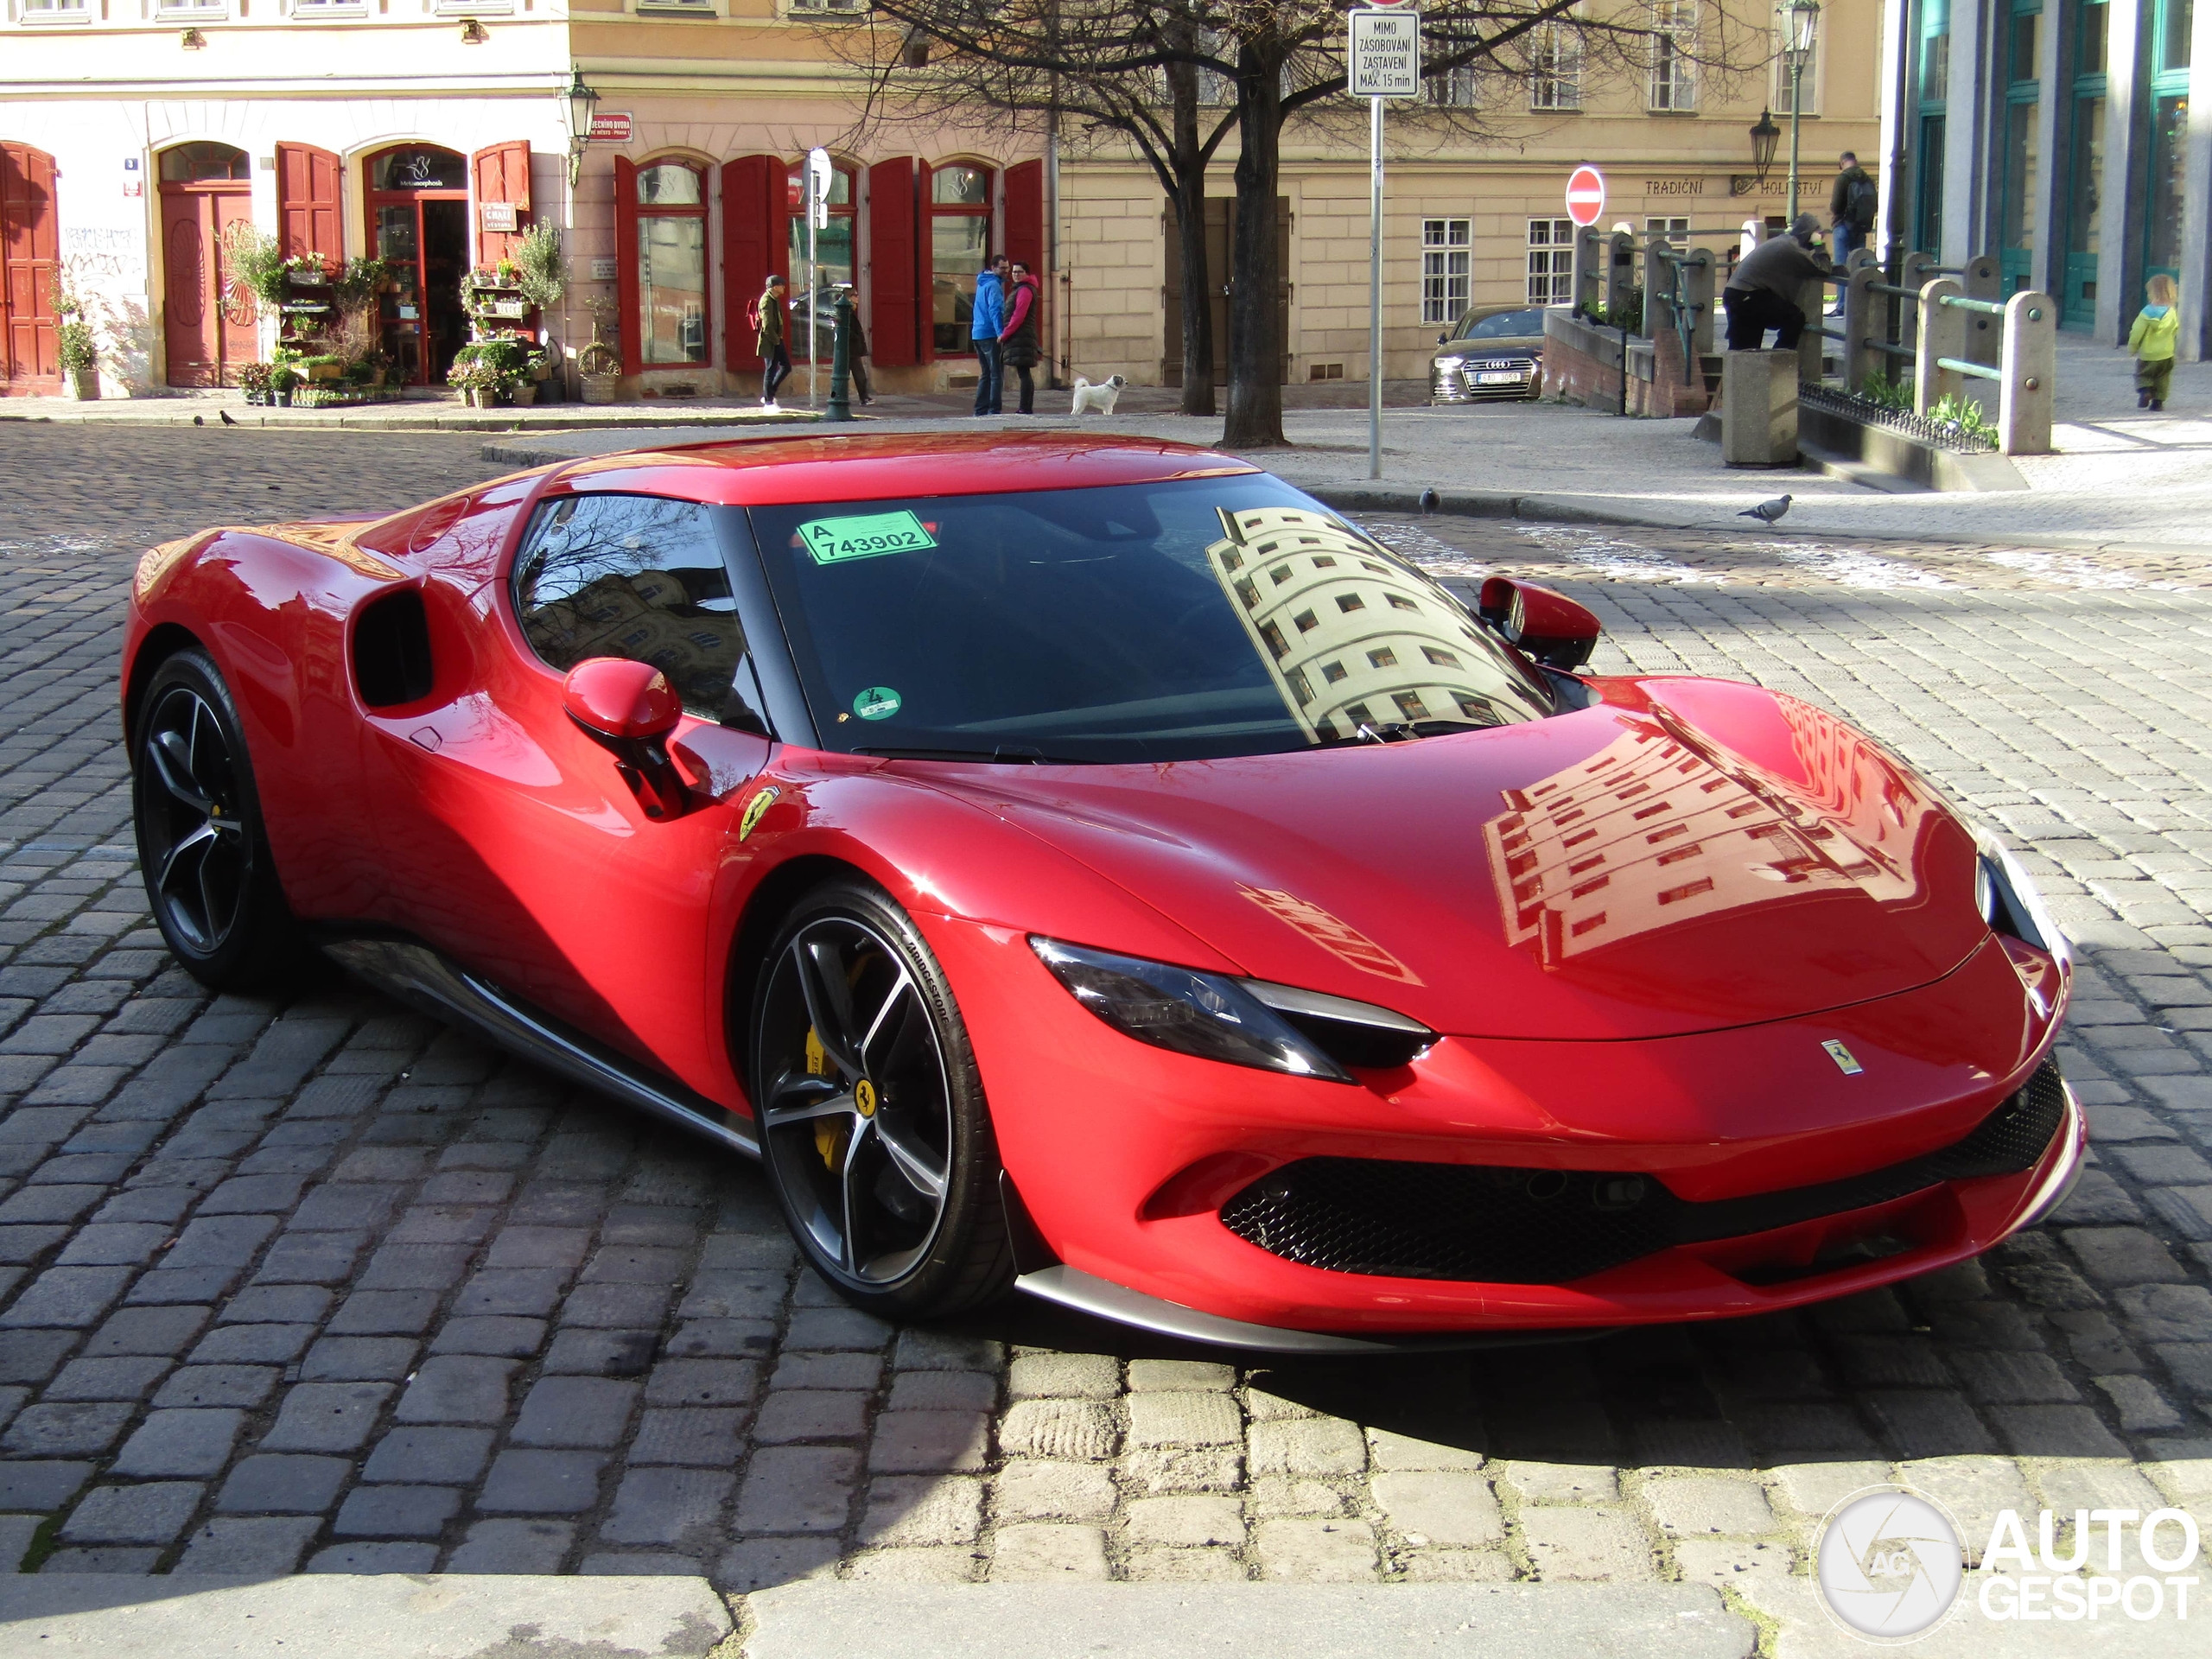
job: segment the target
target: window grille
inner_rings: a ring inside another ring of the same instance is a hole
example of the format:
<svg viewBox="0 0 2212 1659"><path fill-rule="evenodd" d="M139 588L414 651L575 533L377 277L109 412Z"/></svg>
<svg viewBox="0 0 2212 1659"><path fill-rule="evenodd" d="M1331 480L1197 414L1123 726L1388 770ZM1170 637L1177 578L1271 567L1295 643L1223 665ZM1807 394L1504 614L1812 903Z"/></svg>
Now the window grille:
<svg viewBox="0 0 2212 1659"><path fill-rule="evenodd" d="M1453 324L1471 302L1471 219L1424 219L1422 228L1422 318L1425 324Z"/></svg>
<svg viewBox="0 0 2212 1659"><path fill-rule="evenodd" d="M1544 218L1528 220L1528 299L1530 305L1541 306L1571 303L1573 300L1573 251L1576 228L1571 218Z"/></svg>

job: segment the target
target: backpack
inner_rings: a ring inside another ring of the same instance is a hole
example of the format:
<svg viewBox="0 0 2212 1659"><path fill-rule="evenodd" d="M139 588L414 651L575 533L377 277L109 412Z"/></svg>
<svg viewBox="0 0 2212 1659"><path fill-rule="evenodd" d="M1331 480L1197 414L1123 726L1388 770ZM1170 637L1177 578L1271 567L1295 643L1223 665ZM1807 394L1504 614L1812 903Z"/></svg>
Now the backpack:
<svg viewBox="0 0 2212 1659"><path fill-rule="evenodd" d="M1870 231L1874 225L1878 206L1878 188L1873 181L1863 175L1849 182L1847 198L1847 218L1850 223L1861 231Z"/></svg>
<svg viewBox="0 0 2212 1659"><path fill-rule="evenodd" d="M761 296L756 296L747 304L747 324L756 334L760 328L762 321Z"/></svg>

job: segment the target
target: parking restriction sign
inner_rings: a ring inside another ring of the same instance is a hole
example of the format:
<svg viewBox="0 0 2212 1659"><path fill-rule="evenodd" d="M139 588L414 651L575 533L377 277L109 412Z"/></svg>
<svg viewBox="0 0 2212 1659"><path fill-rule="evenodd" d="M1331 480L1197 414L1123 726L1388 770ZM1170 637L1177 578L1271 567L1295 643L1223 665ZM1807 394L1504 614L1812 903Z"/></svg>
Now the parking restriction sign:
<svg viewBox="0 0 2212 1659"><path fill-rule="evenodd" d="M1349 93L1356 98L1418 97L1421 90L1420 17L1411 6L1394 10L1357 10L1350 15L1349 66Z"/></svg>

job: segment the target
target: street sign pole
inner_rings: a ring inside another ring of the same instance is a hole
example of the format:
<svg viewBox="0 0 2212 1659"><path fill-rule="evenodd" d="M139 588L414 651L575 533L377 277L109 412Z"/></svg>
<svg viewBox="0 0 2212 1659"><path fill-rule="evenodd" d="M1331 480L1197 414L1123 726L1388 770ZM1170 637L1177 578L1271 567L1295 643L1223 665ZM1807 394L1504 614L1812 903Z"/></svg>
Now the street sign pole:
<svg viewBox="0 0 2212 1659"><path fill-rule="evenodd" d="M1383 162L1384 99L1420 93L1420 36L1417 9L1404 0L1370 0L1367 7L1350 13L1347 49L1348 92L1370 101L1370 280L1369 478L1382 478L1381 423L1384 362L1382 327L1384 167Z"/></svg>
<svg viewBox="0 0 2212 1659"><path fill-rule="evenodd" d="M809 409L817 407L817 359L819 324L818 231L826 227L828 199L834 181L834 163L826 150L817 146L809 150L804 165L808 278L806 308L808 331Z"/></svg>
<svg viewBox="0 0 2212 1659"><path fill-rule="evenodd" d="M1384 101L1380 96L1370 99L1370 339L1369 478L1382 479L1381 428L1382 401L1382 311L1384 172L1382 155Z"/></svg>

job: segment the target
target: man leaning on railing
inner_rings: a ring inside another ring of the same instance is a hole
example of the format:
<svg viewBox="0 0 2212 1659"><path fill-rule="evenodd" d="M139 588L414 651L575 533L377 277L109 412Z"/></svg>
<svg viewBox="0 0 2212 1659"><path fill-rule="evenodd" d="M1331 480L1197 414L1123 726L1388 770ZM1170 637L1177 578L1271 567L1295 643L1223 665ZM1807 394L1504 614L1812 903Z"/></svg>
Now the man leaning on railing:
<svg viewBox="0 0 2212 1659"><path fill-rule="evenodd" d="M1807 284L1830 277L1834 268L1815 250L1820 231L1812 213L1800 213L1788 235L1773 237L1759 244L1738 264L1722 294L1727 317L1727 348L1732 351L1759 351L1768 329L1777 331L1777 350L1795 350L1808 321L1798 301Z"/></svg>

